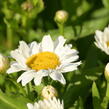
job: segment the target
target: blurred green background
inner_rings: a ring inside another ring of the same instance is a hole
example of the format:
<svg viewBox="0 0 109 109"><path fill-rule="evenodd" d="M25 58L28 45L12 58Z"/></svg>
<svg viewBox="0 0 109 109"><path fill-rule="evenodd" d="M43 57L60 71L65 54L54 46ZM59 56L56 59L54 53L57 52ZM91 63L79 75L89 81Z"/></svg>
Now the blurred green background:
<svg viewBox="0 0 109 109"><path fill-rule="evenodd" d="M109 21L109 0L1 0L0 3L0 52L5 53L3 54L9 55L9 50L16 48L20 40L24 40L28 43L34 40L40 42L44 34L50 34L55 40L60 34L59 30L54 18L56 11L61 10L65 10L69 13L69 17L64 27L64 37L67 38L67 43L70 43L74 45L74 48L78 48L80 59L82 62L81 68L73 73L69 73L65 76L67 80L67 85L63 86L63 90L60 93L60 97L64 100L65 108L68 109L106 109L108 106L99 107L100 103L102 104L109 100L105 97L106 87L106 81L103 74L105 65L109 60L107 55L99 50L94 44L94 35L96 30L102 30L108 25ZM3 92L5 92L8 96L9 92L16 94L18 93L19 87L15 85L10 88L10 84L6 85L4 89L3 85L5 82L1 83L0 82L0 86ZM1 103L0 106L4 106L0 109L6 109L6 100L16 105L13 100L6 97L0 91L0 99ZM61 85L58 83L54 85L58 88L59 91ZM7 109L19 109L11 106L11 107ZM22 107L21 109L27 109Z"/></svg>
<svg viewBox="0 0 109 109"><path fill-rule="evenodd" d="M18 44L19 39L20 40L25 40L28 42L35 40L40 40L44 34L51 34L53 37L59 35L59 32L58 32L56 23L54 22L54 18L56 11L61 10L66 10L69 14L69 18L64 29L65 33L65 37L70 41L71 40L77 40L84 37L88 36L94 33L96 29L103 29L107 24L108 26L109 16L109 0L26 0L2 0L0 3L0 37L1 49L6 48L4 47L8 48L11 46L13 49L16 44ZM14 40L13 42L13 46L9 44L11 43L8 39Z"/></svg>

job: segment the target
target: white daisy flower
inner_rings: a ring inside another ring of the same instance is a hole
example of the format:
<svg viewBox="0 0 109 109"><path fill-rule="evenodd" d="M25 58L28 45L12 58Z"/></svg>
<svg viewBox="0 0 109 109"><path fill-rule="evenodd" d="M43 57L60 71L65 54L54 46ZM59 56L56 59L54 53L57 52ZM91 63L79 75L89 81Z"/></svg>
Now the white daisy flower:
<svg viewBox="0 0 109 109"><path fill-rule="evenodd" d="M47 36L44 36L41 43L33 42L31 44L27 45L24 41L20 41L20 45L19 45L18 49L11 51L11 56L17 61L14 61L11 65L11 66L7 71L8 75L9 74L14 72L23 71L25 72L18 78L17 82L19 82L21 81L23 86L24 86L33 79L34 79L34 81L35 85L39 85L41 82L42 78L46 76L50 76L53 80L56 80L62 83L63 84L67 83L66 82L62 74L63 73L69 72L72 71L77 70L77 66L80 65L81 62L74 62L80 57L76 54L78 54L78 51L74 49L71 49L72 46L70 45L64 45L66 40L65 41L64 37L60 36L53 42L53 41L49 35L45 35Z"/></svg>
<svg viewBox="0 0 109 109"><path fill-rule="evenodd" d="M109 27L106 27L104 30L104 32L98 30L96 31L95 40L96 40L95 45L103 51L108 55L109 55Z"/></svg>
<svg viewBox="0 0 109 109"><path fill-rule="evenodd" d="M34 103L34 105L30 103L27 104L28 109L64 109L63 102L61 103L59 99L57 99L54 97L55 98L51 99L46 100L46 99L42 101L41 100L37 102Z"/></svg>

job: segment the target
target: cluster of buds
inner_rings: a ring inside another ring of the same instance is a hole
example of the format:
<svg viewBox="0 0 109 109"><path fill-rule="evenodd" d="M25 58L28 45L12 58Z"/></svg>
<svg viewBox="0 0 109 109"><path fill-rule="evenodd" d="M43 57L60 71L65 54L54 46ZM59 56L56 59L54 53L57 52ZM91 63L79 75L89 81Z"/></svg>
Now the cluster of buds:
<svg viewBox="0 0 109 109"><path fill-rule="evenodd" d="M44 99L48 99L58 96L57 90L52 86L50 85L45 86L42 90L42 94L41 94Z"/></svg>
<svg viewBox="0 0 109 109"><path fill-rule="evenodd" d="M3 72L8 68L9 64L8 59L4 56L1 54L0 55L0 72Z"/></svg>
<svg viewBox="0 0 109 109"><path fill-rule="evenodd" d="M33 6L31 2L25 1L27 2L22 3L21 8L22 6L22 9L26 11L31 11L29 10L33 9Z"/></svg>

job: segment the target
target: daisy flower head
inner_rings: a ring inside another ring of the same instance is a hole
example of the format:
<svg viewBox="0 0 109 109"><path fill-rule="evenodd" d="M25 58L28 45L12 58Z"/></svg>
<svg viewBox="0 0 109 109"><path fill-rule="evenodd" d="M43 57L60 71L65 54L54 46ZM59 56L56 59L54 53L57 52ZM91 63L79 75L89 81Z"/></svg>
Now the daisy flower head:
<svg viewBox="0 0 109 109"><path fill-rule="evenodd" d="M96 40L95 45L103 51L108 55L109 55L109 27L106 27L103 32L98 30L96 30L95 40L95 42Z"/></svg>
<svg viewBox="0 0 109 109"><path fill-rule="evenodd" d="M82 64L80 63L82 62L74 62L79 58L78 53L78 51L70 48L73 46L65 44L66 38L65 40L63 36L59 36L54 42L51 38L50 35L45 35L43 38L41 43L33 42L27 45L24 41L20 41L19 48L12 51L11 50L11 55L15 60L11 65L9 69L7 71L8 75L9 74L14 72L23 71L25 72L18 78L17 82L19 82L21 81L23 86L24 86L33 79L34 79L35 86L40 84L43 77L49 76L54 80L56 80L62 83L63 84L67 83L66 82L62 73L64 73L72 71L77 70L78 65Z"/></svg>
<svg viewBox="0 0 109 109"><path fill-rule="evenodd" d="M54 96L54 98L46 100L45 98L42 102L41 100L37 102L34 103L34 105L30 103L27 104L28 109L64 109L63 102L61 103L59 99L56 99Z"/></svg>

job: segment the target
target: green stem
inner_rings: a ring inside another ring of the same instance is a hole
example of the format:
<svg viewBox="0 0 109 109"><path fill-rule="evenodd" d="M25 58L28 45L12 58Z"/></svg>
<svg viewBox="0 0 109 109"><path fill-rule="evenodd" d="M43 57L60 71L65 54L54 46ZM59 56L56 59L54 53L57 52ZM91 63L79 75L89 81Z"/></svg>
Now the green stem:
<svg viewBox="0 0 109 109"><path fill-rule="evenodd" d="M7 40L9 49L12 49L13 45L13 32L11 27L7 25Z"/></svg>
<svg viewBox="0 0 109 109"><path fill-rule="evenodd" d="M107 82L107 85L106 96L107 97L109 98L109 82Z"/></svg>
<svg viewBox="0 0 109 109"><path fill-rule="evenodd" d="M63 35L64 35L64 24L58 24L60 34Z"/></svg>
<svg viewBox="0 0 109 109"><path fill-rule="evenodd" d="M22 19L22 25L25 29L27 26L27 16L23 16Z"/></svg>
<svg viewBox="0 0 109 109"><path fill-rule="evenodd" d="M30 92L30 88L28 83L25 87L26 95L29 96Z"/></svg>
<svg viewBox="0 0 109 109"><path fill-rule="evenodd" d="M31 93L33 89L32 90L32 85L30 81L29 84L26 85L25 88L26 93L27 97L31 99Z"/></svg>

